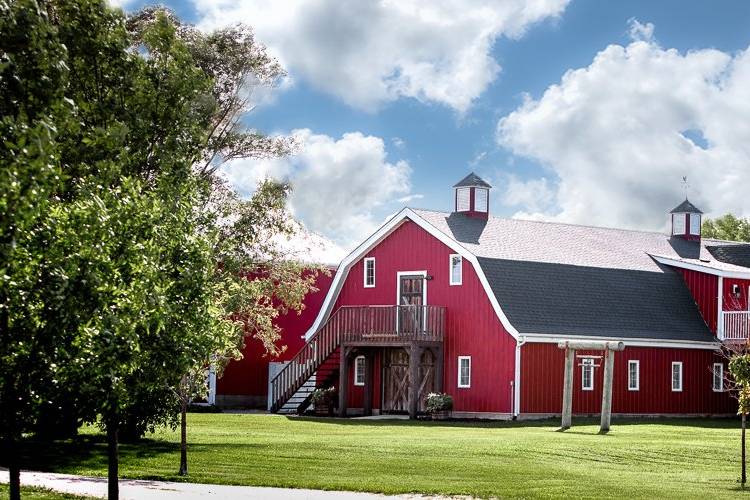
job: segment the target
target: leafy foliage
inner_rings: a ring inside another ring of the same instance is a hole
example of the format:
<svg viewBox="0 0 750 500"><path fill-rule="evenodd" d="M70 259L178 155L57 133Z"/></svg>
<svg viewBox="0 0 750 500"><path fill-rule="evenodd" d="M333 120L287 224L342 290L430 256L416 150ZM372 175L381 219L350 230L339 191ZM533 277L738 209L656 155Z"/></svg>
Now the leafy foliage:
<svg viewBox="0 0 750 500"><path fill-rule="evenodd" d="M426 399L426 408L428 413L433 413L445 411L449 411L453 409L453 398L449 394L443 393L429 393Z"/></svg>
<svg viewBox="0 0 750 500"><path fill-rule="evenodd" d="M723 216L713 219L705 219L702 225L702 237L733 241L737 241L750 242L750 220L737 217L730 213L728 213Z"/></svg>

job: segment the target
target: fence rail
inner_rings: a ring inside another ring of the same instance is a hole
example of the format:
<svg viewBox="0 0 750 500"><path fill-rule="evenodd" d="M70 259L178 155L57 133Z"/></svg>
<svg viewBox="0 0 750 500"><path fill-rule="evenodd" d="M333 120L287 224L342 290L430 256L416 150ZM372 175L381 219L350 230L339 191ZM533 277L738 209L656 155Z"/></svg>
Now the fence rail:
<svg viewBox="0 0 750 500"><path fill-rule="evenodd" d="M722 330L720 334L720 339L732 341L741 340L747 340L750 335L750 311L724 311L722 314L722 323L721 321Z"/></svg>

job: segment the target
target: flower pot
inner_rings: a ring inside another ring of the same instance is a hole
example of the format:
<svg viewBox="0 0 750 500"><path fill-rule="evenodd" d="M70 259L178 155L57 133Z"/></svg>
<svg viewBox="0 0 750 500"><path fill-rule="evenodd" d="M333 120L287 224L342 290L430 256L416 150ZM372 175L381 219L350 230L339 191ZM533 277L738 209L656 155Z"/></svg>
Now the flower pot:
<svg viewBox="0 0 750 500"><path fill-rule="evenodd" d="M450 411L448 410L443 410L439 411L436 411L431 414L432 418L432 420L444 420L448 419L450 415Z"/></svg>

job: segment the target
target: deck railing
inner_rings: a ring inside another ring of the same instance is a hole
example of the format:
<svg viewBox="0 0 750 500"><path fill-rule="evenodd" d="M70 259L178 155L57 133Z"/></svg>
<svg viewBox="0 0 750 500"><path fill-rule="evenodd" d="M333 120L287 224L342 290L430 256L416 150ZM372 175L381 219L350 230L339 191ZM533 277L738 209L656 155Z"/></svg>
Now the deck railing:
<svg viewBox="0 0 750 500"><path fill-rule="evenodd" d="M731 341L746 340L750 337L750 311L722 311L721 330L719 336L721 340Z"/></svg>
<svg viewBox="0 0 750 500"><path fill-rule="evenodd" d="M270 391L271 411L278 411L342 343L373 344L379 345L407 341L442 341L445 329L445 308L438 306L343 306L333 313L326 323L314 334L303 347L270 382Z"/></svg>

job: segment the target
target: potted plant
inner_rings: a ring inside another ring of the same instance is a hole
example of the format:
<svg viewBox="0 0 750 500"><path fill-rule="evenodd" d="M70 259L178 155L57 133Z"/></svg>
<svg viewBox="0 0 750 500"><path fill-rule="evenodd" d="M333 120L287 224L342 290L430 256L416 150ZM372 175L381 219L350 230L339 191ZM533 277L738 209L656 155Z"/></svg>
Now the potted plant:
<svg viewBox="0 0 750 500"><path fill-rule="evenodd" d="M318 388L313 391L311 395L311 402L314 406L316 415L326 415L330 417L334 416L334 410L337 406L338 402L338 394L334 387L330 387L328 388Z"/></svg>
<svg viewBox="0 0 750 500"><path fill-rule="evenodd" d="M426 404L426 410L431 416L433 420L443 420L448 418L453 407L453 400L451 396L445 393L431 393L427 395Z"/></svg>

